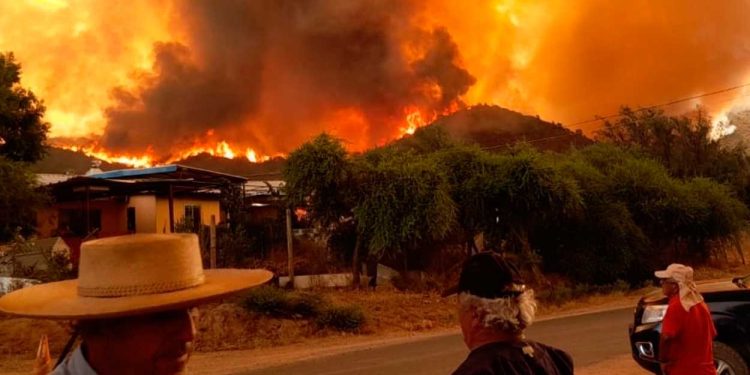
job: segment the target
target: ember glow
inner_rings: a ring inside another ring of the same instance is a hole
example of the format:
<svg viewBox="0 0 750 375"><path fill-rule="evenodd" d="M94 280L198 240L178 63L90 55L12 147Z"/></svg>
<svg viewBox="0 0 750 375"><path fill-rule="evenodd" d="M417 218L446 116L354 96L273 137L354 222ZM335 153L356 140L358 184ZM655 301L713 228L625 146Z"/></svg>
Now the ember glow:
<svg viewBox="0 0 750 375"><path fill-rule="evenodd" d="M105 151L97 148L94 146L88 146L80 147L75 145L71 146L63 144L57 144L54 146L64 149L76 152L82 152L88 155L110 163L118 163L127 165L138 168L149 167L154 165L152 157L147 155L143 156L112 155Z"/></svg>
<svg viewBox="0 0 750 375"><path fill-rule="evenodd" d="M22 84L44 99L55 143L80 148L90 154L144 163L159 163L201 153L259 161L271 155L285 154L323 130L342 139L352 151L362 150L414 132L439 116L473 104L490 103L568 125L616 112L621 105L648 106L750 82L750 51L745 40L750 33L749 2L696 0L686 7L681 0L586 1L574 5L562 0L477 0L472 2L409 0L294 1L290 0L225 1L135 0L114 3L96 0L21 0L0 2L0 51L13 51L23 67ZM681 113L701 103L717 118L745 105L748 97L738 90L664 108L669 113ZM581 125L588 133L600 125L595 122ZM83 144L68 140L86 138Z"/></svg>
<svg viewBox="0 0 750 375"><path fill-rule="evenodd" d="M147 150L144 154L138 156L110 153L95 144L82 146L62 144L53 142L53 146L72 151L79 151L96 158L111 163L118 163L136 167L148 167L160 164L168 164L180 161L193 156L204 154L232 159L245 156L249 162L256 163L260 161L268 161L272 156L264 155L259 156L252 148L247 148L244 153L240 152L240 147L233 148L226 141L220 141L214 146L194 146L183 151L183 152L172 155L168 158L159 159L151 149Z"/></svg>

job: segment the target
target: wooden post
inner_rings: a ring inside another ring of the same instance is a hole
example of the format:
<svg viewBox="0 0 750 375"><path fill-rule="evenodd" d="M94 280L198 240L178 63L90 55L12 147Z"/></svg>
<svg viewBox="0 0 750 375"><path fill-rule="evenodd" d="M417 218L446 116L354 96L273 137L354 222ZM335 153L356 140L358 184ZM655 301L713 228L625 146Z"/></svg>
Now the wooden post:
<svg viewBox="0 0 750 375"><path fill-rule="evenodd" d="M174 208L173 189L172 184L169 184L168 189L168 201L169 217L170 233L174 233L175 232L174 223Z"/></svg>
<svg viewBox="0 0 750 375"><path fill-rule="evenodd" d="M212 269L216 268L216 220L215 215L211 215L210 226L210 268Z"/></svg>
<svg viewBox="0 0 750 375"><path fill-rule="evenodd" d="M294 286L294 268L293 249L292 226L291 213L291 209L287 207L286 212L286 234L287 238L288 258L288 266L289 282L292 287Z"/></svg>
<svg viewBox="0 0 750 375"><path fill-rule="evenodd" d="M85 218L86 224L85 222L86 234L85 232L84 238L88 237L90 233L90 187L88 184L85 189Z"/></svg>

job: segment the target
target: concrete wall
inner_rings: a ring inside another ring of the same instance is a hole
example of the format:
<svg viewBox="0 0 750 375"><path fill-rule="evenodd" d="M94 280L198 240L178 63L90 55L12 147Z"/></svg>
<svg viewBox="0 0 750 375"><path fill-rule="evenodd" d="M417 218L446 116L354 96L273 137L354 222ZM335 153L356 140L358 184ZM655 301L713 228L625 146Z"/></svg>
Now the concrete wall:
<svg viewBox="0 0 750 375"><path fill-rule="evenodd" d="M134 207L136 212L136 233L170 233L168 198L151 195L130 196L128 203L115 200L92 200L89 205L91 210L101 210L101 223L102 229L97 237L103 237L127 234L127 207ZM52 237L58 234L59 210L64 209L72 209L81 210L84 205L80 202L64 202L55 204L50 207L41 208L37 212L37 233L40 238ZM203 225L210 225L211 215L215 216L217 225L221 220L219 204L218 200L179 197L174 199L174 220L175 224L184 219L185 205L196 205L201 207L201 219Z"/></svg>
<svg viewBox="0 0 750 375"><path fill-rule="evenodd" d="M201 220L203 225L210 225L211 217L214 214L217 225L221 221L219 202L218 200L200 199L195 199L180 197L173 200L174 214L174 220L175 224L184 219L185 210L185 206L190 205L200 206L201 210ZM156 200L156 221L158 233L167 233L170 231L168 198L159 196Z"/></svg>
<svg viewBox="0 0 750 375"><path fill-rule="evenodd" d="M89 206L90 210L99 210L101 214L101 230L97 236L102 237L121 235L127 233L127 204L120 201L108 199L102 200L93 200L89 202ZM54 236L58 234L59 220L59 211L65 209L82 210L86 206L81 202L63 202L54 204L50 207L43 208L37 211L37 235L41 238L45 238Z"/></svg>
<svg viewBox="0 0 750 375"><path fill-rule="evenodd" d="M153 233L157 232L157 225L156 214L157 210L156 197L153 195L130 196L128 207L132 207L135 208L136 228L136 233ZM127 212L126 214L126 221L127 219Z"/></svg>

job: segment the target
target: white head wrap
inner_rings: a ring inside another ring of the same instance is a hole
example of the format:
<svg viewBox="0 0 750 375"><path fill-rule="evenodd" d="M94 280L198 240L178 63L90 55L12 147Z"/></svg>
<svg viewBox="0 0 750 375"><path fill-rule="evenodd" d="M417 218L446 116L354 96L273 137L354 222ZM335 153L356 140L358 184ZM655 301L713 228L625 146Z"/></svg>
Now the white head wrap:
<svg viewBox="0 0 750 375"><path fill-rule="evenodd" d="M691 267L676 263L668 265L667 269L655 272L655 276L661 279L671 279L678 283L679 289L679 296L681 304L686 311L689 311L691 307L703 301L702 295L698 292L697 287L693 279L693 270Z"/></svg>

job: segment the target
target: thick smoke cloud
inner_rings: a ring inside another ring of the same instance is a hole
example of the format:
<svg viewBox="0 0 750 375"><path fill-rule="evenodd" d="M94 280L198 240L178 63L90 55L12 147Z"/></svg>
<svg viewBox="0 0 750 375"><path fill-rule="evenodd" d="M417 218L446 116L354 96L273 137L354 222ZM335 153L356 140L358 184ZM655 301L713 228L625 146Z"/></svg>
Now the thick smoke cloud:
<svg viewBox="0 0 750 375"><path fill-rule="evenodd" d="M252 147L261 154L285 153L323 130L345 139L351 149L363 149L398 136L407 113L419 108L426 117L458 103L491 103L568 125L616 112L621 105L648 106L750 82L749 1L681 0L584 1L548 0L476 0L468 2L445 0L260 0L244 1L134 0L123 2L92 0L0 1L0 51L13 51L23 66L22 84L31 88L47 105L52 137L89 137L109 151L140 155L150 148L158 156L167 156L192 145L226 140L234 147ZM664 108L675 115L702 103L717 118L732 108L747 108L750 90L735 90ZM575 126L590 132L600 125L594 122Z"/></svg>
<svg viewBox="0 0 750 375"><path fill-rule="evenodd" d="M459 47L467 68L479 81L465 96L468 103L485 102L494 103L568 125L617 112L621 105L649 106L750 82L750 22L746 22L750 9L749 1L675 0L652 1L648 0L617 1L593 0L571 2L566 0L514 1L477 0L474 7L465 7L463 3L439 2L433 20L447 27ZM677 115L702 103L715 115L730 108L743 92L734 91L664 108ZM579 126L591 132L602 123L593 122Z"/></svg>
<svg viewBox="0 0 750 375"><path fill-rule="evenodd" d="M362 0L339 2L318 0L296 1L263 0L255 1L179 2L175 11L185 40L154 45L154 70L138 79L137 87L119 88L113 92L114 104L105 111L108 121L102 140L102 146L115 151L127 151L135 145L150 145L157 155L168 156L170 151L213 138L255 148L263 153L287 152L314 134L327 130L349 142L354 149L368 147L392 139L404 123L407 111L417 109L429 115L460 103L460 98L474 82L474 78L461 66L459 50L445 29L420 27L409 21L414 7L406 0Z"/></svg>

